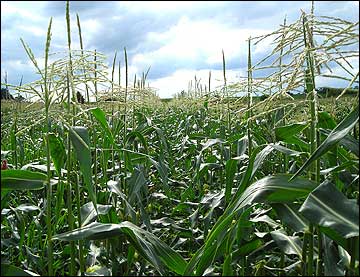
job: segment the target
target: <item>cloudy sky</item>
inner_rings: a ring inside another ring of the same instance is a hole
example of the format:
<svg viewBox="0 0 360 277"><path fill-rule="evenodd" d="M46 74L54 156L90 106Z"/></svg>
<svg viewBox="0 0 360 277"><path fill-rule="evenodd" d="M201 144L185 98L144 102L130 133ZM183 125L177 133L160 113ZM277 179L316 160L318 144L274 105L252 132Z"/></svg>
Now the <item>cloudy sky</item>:
<svg viewBox="0 0 360 277"><path fill-rule="evenodd" d="M151 66L148 78L150 86L158 89L158 95L163 98L170 97L175 93L188 88L188 83L196 75L198 79L206 80L211 69L215 86L221 82L222 48L226 57L227 77L229 81L234 81L240 76L246 76L247 58L247 38L265 34L278 29L286 14L287 22L292 22L299 18L301 9L308 12L311 5L311 1L223 1L171 2L81 1L70 1L73 48L80 49L76 21L76 12L80 17L84 49L95 50L106 54L109 68L116 50L124 66L123 47L127 48L129 60L129 71L131 81L135 74L139 75ZM67 45L65 11L65 1L1 1L1 72L3 81L4 72L7 71L9 83L18 84L23 74L23 83L34 81L38 78L33 67L20 42L20 37L29 45L36 57L43 59L47 28L50 17L53 17L51 52L66 50ZM315 14L339 17L355 22L359 20L359 1L315 1ZM263 45L253 48L253 57L254 63L266 56L271 48Z"/></svg>

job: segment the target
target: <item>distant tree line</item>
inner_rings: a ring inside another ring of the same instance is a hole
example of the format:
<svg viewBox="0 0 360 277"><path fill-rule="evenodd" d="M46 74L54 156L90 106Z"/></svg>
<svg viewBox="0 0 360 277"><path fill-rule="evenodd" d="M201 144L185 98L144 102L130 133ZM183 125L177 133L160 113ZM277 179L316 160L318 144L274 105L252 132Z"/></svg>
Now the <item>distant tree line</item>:
<svg viewBox="0 0 360 277"><path fill-rule="evenodd" d="M320 87L316 89L317 93L322 97L331 97L340 95L344 89L344 88L323 87L322 87ZM354 88L350 88L346 91L345 95L351 96L355 96L358 95L359 91L359 87L357 86L352 87ZM304 98L306 94L305 90L304 93L296 93L288 92L288 94L295 98ZM263 95L259 96L259 98L260 102L268 98L270 96L268 95Z"/></svg>
<svg viewBox="0 0 360 277"><path fill-rule="evenodd" d="M345 88L339 88L325 87L321 87L317 89L317 93L322 96L325 97L337 96L341 94L344 89ZM345 94L351 96L355 96L359 93L359 89L358 86L354 86L353 88L349 88L346 92Z"/></svg>

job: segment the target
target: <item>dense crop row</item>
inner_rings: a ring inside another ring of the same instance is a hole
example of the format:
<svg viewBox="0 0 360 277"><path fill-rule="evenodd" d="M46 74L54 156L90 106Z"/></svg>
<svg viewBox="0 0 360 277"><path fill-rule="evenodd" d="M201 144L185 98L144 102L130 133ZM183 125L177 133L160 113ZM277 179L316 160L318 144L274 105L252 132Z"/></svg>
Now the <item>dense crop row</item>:
<svg viewBox="0 0 360 277"><path fill-rule="evenodd" d="M160 102L145 85L147 73L129 87L127 72L125 87L114 83L116 54L113 61L112 80L106 79L102 54L83 50L73 51L69 34L67 56L48 65L51 41L51 19L45 50L45 68L40 69L29 47L23 42L25 49L43 79L15 89L40 97L40 102L29 104L4 101L1 106L1 156L7 163L1 172L1 275L35 274L46 275L269 275L359 275L359 115L358 96L343 96L319 99L315 90L319 67L354 56L358 51L346 49L350 45L358 46L357 24L337 19L302 14L299 20L273 33L277 44L271 54L254 66L251 60L251 39L249 39L248 74L246 80L233 84L226 83L225 56L223 51L224 87L211 91L194 90L167 103ZM93 91L98 102L81 105L76 102L76 91L81 84L85 86L86 96ZM116 102L102 102L98 88L105 81L111 82L107 96L123 100ZM306 91L305 99L295 100L286 93L295 90ZM253 78L253 74L264 69L271 70L270 75L263 78ZM349 87L358 82L358 73L342 79L349 80ZM254 91L268 95L264 100L252 99ZM325 37L317 47L314 42L315 34ZM66 11L68 32L70 34L69 2ZM262 65L270 56L273 63L268 66ZM235 97L238 92L246 92L245 97ZM81 40L80 20L77 16L80 36ZM321 59L326 53L328 60Z"/></svg>

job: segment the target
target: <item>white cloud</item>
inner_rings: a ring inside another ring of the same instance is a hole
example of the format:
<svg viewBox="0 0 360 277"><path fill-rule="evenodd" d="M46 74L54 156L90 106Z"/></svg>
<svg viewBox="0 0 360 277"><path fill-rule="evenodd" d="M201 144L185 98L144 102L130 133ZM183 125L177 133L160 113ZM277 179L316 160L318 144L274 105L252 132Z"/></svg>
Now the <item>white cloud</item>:
<svg viewBox="0 0 360 277"><path fill-rule="evenodd" d="M166 31L161 33L155 32L148 33L146 40L154 42L164 42L161 47L153 51L145 53L139 53L134 56L133 62L140 65L149 64L153 64L158 60L162 59L171 61L178 60L181 62L188 61L189 63L203 59L208 65L212 65L222 63L222 57L221 50L224 49L225 57L227 61L236 58L242 58L246 59L247 48L247 44L246 40L251 36L257 36L267 31L261 28L255 29L242 29L240 26L237 28L227 26L227 24L210 19L198 20L191 20L187 17L183 16L176 25ZM262 52L266 49L263 45L261 49L258 45L255 49L256 53Z"/></svg>
<svg viewBox="0 0 360 277"><path fill-rule="evenodd" d="M32 12L32 8L36 7L40 10L40 6L44 5L44 3L37 1L1 1L1 5L2 15L4 14L6 15L17 14L24 18L29 19L33 21L40 21L43 19L42 16L36 13Z"/></svg>
<svg viewBox="0 0 360 277"><path fill-rule="evenodd" d="M168 98L173 96L183 90L188 91L189 82L192 81L192 85L194 86L195 80L195 75L198 82L200 79L200 85L201 83L204 89L206 84L208 89L209 70L208 69L193 71L195 70L187 70L181 69L176 71L172 74L170 76L153 80L150 80L151 87L156 88L160 98ZM218 89L223 85L223 70L211 70L211 91ZM239 80L239 76L243 76L246 72L239 70L226 70L226 76L228 84L235 82Z"/></svg>

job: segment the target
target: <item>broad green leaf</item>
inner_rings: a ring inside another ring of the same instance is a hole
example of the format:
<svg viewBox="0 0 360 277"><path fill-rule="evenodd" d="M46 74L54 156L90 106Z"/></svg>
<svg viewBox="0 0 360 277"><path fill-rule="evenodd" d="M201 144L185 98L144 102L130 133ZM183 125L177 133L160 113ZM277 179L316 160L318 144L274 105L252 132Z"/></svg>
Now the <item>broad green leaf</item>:
<svg viewBox="0 0 360 277"><path fill-rule="evenodd" d="M212 169L216 169L221 168L221 165L217 163L201 163L197 172L194 178L198 180L208 173L208 171Z"/></svg>
<svg viewBox="0 0 360 277"><path fill-rule="evenodd" d="M271 205L276 212L279 217L284 223L290 227L296 232L305 232L305 231L308 227L309 222L298 212L298 207L294 204L285 204L275 203Z"/></svg>
<svg viewBox="0 0 360 277"><path fill-rule="evenodd" d="M309 221L315 224L333 229L345 238L359 236L359 206L355 203L347 198L331 183L326 181L320 185L311 193L309 195L299 210Z"/></svg>
<svg viewBox="0 0 360 277"><path fill-rule="evenodd" d="M330 129L334 129L336 126L337 125L335 120L334 119L328 112L324 111L320 112L318 112L318 125L317 123L318 128Z"/></svg>
<svg viewBox="0 0 360 277"><path fill-rule="evenodd" d="M249 137L246 136L242 137L242 138L238 140L237 145L237 156L241 156L245 154L246 150L248 147L248 138Z"/></svg>
<svg viewBox="0 0 360 277"><path fill-rule="evenodd" d="M351 151L353 153L358 157L359 157L359 140L356 139L352 136L348 134L346 136L342 138L339 142L339 144L343 146L347 149ZM319 131L327 136L331 133L331 130L323 129L319 129Z"/></svg>
<svg viewBox="0 0 360 277"><path fill-rule="evenodd" d="M276 138L277 140L281 140L285 142L286 142L294 136L298 134L308 126L308 124L304 122L300 122L302 123L296 123L288 125L275 128L275 132Z"/></svg>
<svg viewBox="0 0 360 277"><path fill-rule="evenodd" d="M271 144L273 148L280 152L285 154L289 156L300 156L298 155L305 153L303 152L299 152L288 148L278 144Z"/></svg>
<svg viewBox="0 0 360 277"><path fill-rule="evenodd" d="M80 208L81 218L81 226L85 226L86 225L94 219L97 215L96 211L92 202L89 202L85 204ZM104 215L107 214L110 209L113 206L111 205L107 205L97 204L97 209L99 216L100 214Z"/></svg>
<svg viewBox="0 0 360 277"><path fill-rule="evenodd" d="M347 117L343 119L329 135L325 140L315 151L310 157L294 175L292 179L299 175L299 174L313 162L319 158L329 150L333 146L346 136L353 128L359 119L359 105L353 111L349 113Z"/></svg>
<svg viewBox="0 0 360 277"><path fill-rule="evenodd" d="M345 249L350 252L351 250L351 244L350 246L347 239L346 239L334 230L329 227L319 226L320 231L329 238Z"/></svg>
<svg viewBox="0 0 360 277"><path fill-rule="evenodd" d="M113 145L114 143L114 138L108 123L106 119L106 117L105 113L101 108L97 107L96 108L90 109L90 110L94 116L100 124L100 125L107 136L109 140Z"/></svg>
<svg viewBox="0 0 360 277"><path fill-rule="evenodd" d="M24 212L40 211L40 208L37 206L30 204L22 204L20 205L15 208L12 209L17 210Z"/></svg>
<svg viewBox="0 0 360 277"><path fill-rule="evenodd" d="M254 175L267 156L271 153L274 148L270 145L268 145L261 149L262 146L255 148L249 160L247 168L245 173L243 176L239 186L235 194L232 199L232 201L240 196L249 184L251 180L251 179Z"/></svg>
<svg viewBox="0 0 360 277"><path fill-rule="evenodd" d="M306 128L308 127L308 123L299 122L301 123L296 123L288 125L275 128L275 133L277 142L278 141L282 141L291 144L297 145L302 148L302 149L307 150L309 149L309 145L304 141L297 136L297 134L298 134Z"/></svg>
<svg viewBox="0 0 360 277"><path fill-rule="evenodd" d="M64 165L66 160L66 154L65 147L61 138L57 136L53 133L49 133L48 138L49 140L50 154L54 164L56 170L59 177L61 173L61 169Z"/></svg>
<svg viewBox="0 0 360 277"><path fill-rule="evenodd" d="M220 139L216 138L214 139L209 139L204 143L203 144L202 143L203 147L201 151L202 152L206 150L208 148L216 144L220 144L224 143L224 141Z"/></svg>
<svg viewBox="0 0 360 277"><path fill-rule="evenodd" d="M259 216L259 215L248 220L251 222L255 222L254 223L260 222L267 223L272 229L276 229L278 228L280 224L267 215L266 214L262 214L262 215Z"/></svg>
<svg viewBox="0 0 360 277"><path fill-rule="evenodd" d="M229 254L225 257L225 262L224 260L223 267L222 276L233 276L232 266L231 265L232 259L232 255L231 253Z"/></svg>
<svg viewBox="0 0 360 277"><path fill-rule="evenodd" d="M294 254L298 256L300 259L302 256L302 243L299 237L295 236L289 236L282 231L281 230L271 231L270 233L272 237L281 250L286 254L291 255L289 254Z"/></svg>
<svg viewBox="0 0 360 277"><path fill-rule="evenodd" d="M331 173L335 173L340 172L344 170L352 167L353 166L359 167L359 162L358 160L354 161L350 160L350 161L345 162L337 166L331 168L327 168L320 171L321 176L322 175L325 175Z"/></svg>
<svg viewBox="0 0 360 277"><path fill-rule="evenodd" d="M249 254L253 251L257 249L263 245L262 239L256 238L255 239L247 243L246 243L239 248L233 252L233 256L236 257L244 256Z"/></svg>
<svg viewBox="0 0 360 277"><path fill-rule="evenodd" d="M87 128L80 126L69 127L70 137L71 141L74 147L78 161L79 161L80 169L83 175L84 182L86 185L90 198L94 205L96 210L97 208L96 201L96 197L94 188L92 184L92 178L91 159L90 146L89 136Z"/></svg>
<svg viewBox="0 0 360 277"><path fill-rule="evenodd" d="M6 170L1 170L1 190L10 190L14 189L19 190L36 190L44 188L44 185L47 179L47 175L39 172L35 172L24 170L17 170L10 169Z"/></svg>
<svg viewBox="0 0 360 277"><path fill-rule="evenodd" d="M310 180L303 178L298 178L291 182L287 178L292 175L288 174L277 174L279 175L268 176L261 179L249 186L239 198L234 200L229 207L228 213L231 213L244 207L250 205L254 203L291 203L296 200L300 198L305 197L316 187L316 183ZM224 212L225 215L228 212Z"/></svg>
<svg viewBox="0 0 360 277"><path fill-rule="evenodd" d="M175 251L150 232L146 231L127 221L125 221L119 224L104 224L95 222L83 227L61 234L53 236L54 241L56 239L66 241L71 241L89 239L87 240L106 239L118 236L121 234L125 234L134 248L158 270L162 274L164 274L163 265L165 265L171 270L178 274L183 274L186 264L185 260Z"/></svg>

